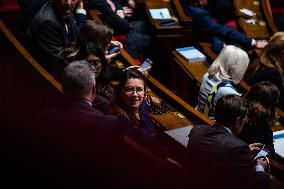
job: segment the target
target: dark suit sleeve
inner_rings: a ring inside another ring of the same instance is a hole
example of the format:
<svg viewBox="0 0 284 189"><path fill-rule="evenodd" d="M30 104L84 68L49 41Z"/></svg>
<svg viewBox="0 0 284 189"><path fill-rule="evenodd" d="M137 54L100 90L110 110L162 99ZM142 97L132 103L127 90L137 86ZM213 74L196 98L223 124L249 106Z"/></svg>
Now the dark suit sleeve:
<svg viewBox="0 0 284 189"><path fill-rule="evenodd" d="M36 28L31 29L34 31L31 34L33 39L39 46L43 50L53 57L57 58L57 55L62 49L64 45L62 40L63 36L60 35L63 35L62 31L58 31L59 29L54 23L47 20L43 22L38 24L36 27Z"/></svg>
<svg viewBox="0 0 284 189"><path fill-rule="evenodd" d="M78 30L79 31L85 23L87 18L87 16L81 13L76 13L74 14L76 22L76 23Z"/></svg>
<svg viewBox="0 0 284 189"><path fill-rule="evenodd" d="M214 21L210 16L209 12L201 8L189 5L188 4L185 8L185 10L186 14L192 17L193 21L198 25L198 30L217 37L227 43L234 44L238 44L246 48L250 48L251 44L252 39L251 39L243 34L233 29L219 24Z"/></svg>
<svg viewBox="0 0 284 189"><path fill-rule="evenodd" d="M116 13L112 11L111 7L106 3L106 0L91 0L89 1L91 9L92 8L95 8L100 10L103 16L103 20L112 26L115 31L119 31L124 33L126 34L129 30L129 22L125 19L120 18Z"/></svg>
<svg viewBox="0 0 284 189"><path fill-rule="evenodd" d="M238 183L244 183L246 187L248 185L246 185L248 182L251 187L249 188L262 189L267 188L267 179L265 173L261 172L256 172L255 169L254 165L251 158L251 154L248 146L243 145L231 149L232 151L233 157L232 155L233 163L233 167L232 171L234 172L236 181Z"/></svg>

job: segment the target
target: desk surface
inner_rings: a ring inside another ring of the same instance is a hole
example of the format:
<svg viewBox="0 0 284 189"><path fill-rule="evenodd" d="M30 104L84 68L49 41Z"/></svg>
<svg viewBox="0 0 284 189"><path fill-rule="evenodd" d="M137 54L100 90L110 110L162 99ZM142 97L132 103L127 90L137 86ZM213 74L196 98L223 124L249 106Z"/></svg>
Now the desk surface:
<svg viewBox="0 0 284 189"><path fill-rule="evenodd" d="M261 0L234 0L236 15L238 17L238 21L240 26L244 31L245 34L252 38L257 39L267 39L271 36L271 32L269 30L269 26L268 26L264 15L262 11L261 4ZM247 16L239 11L239 10L244 8L248 9L256 13L256 15L251 17ZM256 23L255 24L251 24L247 23L248 18L249 19L255 19Z"/></svg>
<svg viewBox="0 0 284 189"><path fill-rule="evenodd" d="M176 61L185 72L189 74L196 80L198 84L201 84L203 76L208 70L208 66L203 62L197 62L189 63L188 60L187 60L176 52L174 51L172 51L172 53L174 57L175 60L176 58Z"/></svg>
<svg viewBox="0 0 284 189"><path fill-rule="evenodd" d="M161 22L166 20L156 19L152 19L151 15L150 14L149 9L167 8L169 11L171 16L176 19L176 16L171 6L169 1L157 0L147 0L146 3L146 11L149 19L151 23L155 28L156 29L160 30L173 29L182 29L182 26L177 22L178 23L173 25L167 26L160 26Z"/></svg>

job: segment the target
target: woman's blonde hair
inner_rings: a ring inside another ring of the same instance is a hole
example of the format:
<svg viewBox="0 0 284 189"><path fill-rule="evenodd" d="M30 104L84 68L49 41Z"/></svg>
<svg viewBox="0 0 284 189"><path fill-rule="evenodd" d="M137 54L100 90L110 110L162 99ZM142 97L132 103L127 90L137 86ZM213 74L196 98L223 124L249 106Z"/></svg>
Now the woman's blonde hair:
<svg viewBox="0 0 284 189"><path fill-rule="evenodd" d="M209 79L214 79L219 81L224 80L230 80L234 82L236 84L238 84L243 77L246 71L249 61L250 61L248 56L246 52L241 49L237 47L232 45L227 45L229 46L225 46L216 59L212 64L209 69L208 71L209 77Z"/></svg>

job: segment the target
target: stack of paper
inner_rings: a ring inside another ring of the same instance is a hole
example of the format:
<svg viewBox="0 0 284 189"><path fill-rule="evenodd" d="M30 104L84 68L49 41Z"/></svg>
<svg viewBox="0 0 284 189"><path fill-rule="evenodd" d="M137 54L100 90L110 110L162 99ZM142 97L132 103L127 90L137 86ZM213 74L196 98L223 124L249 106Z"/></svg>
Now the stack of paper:
<svg viewBox="0 0 284 189"><path fill-rule="evenodd" d="M196 48L192 47L185 47L183 48L177 48L176 51L183 56L190 62L205 61L206 61L206 56L198 50Z"/></svg>
<svg viewBox="0 0 284 189"><path fill-rule="evenodd" d="M187 126L179 128L178 128L165 131L163 132L165 133L175 140L181 144L186 147L188 143L189 138L188 137L189 134L192 128L192 126Z"/></svg>
<svg viewBox="0 0 284 189"><path fill-rule="evenodd" d="M168 9L166 8L161 8L157 9L149 9L150 14L153 19L171 19L171 16Z"/></svg>

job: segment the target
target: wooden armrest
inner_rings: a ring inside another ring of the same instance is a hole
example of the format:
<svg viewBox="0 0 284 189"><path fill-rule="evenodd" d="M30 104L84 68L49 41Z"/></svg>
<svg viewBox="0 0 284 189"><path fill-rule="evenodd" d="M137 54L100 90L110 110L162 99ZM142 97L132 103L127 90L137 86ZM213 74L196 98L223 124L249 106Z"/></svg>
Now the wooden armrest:
<svg viewBox="0 0 284 189"><path fill-rule="evenodd" d="M98 10L89 10L88 13L93 20L97 23L102 23L102 22L98 15Z"/></svg>
<svg viewBox="0 0 284 189"><path fill-rule="evenodd" d="M212 48L212 44L208 42L200 42L199 44L201 47L212 61L213 61L217 58L217 54L210 48Z"/></svg>
<svg viewBox="0 0 284 189"><path fill-rule="evenodd" d="M185 22L190 22L192 21L191 17L187 16L184 11L182 6L179 0L173 0L174 7L180 20L180 21Z"/></svg>
<svg viewBox="0 0 284 189"><path fill-rule="evenodd" d="M266 20L272 33L276 33L278 30L274 23L273 18L269 10L271 10L270 8L269 1L263 0L261 2L261 7L264 14Z"/></svg>

